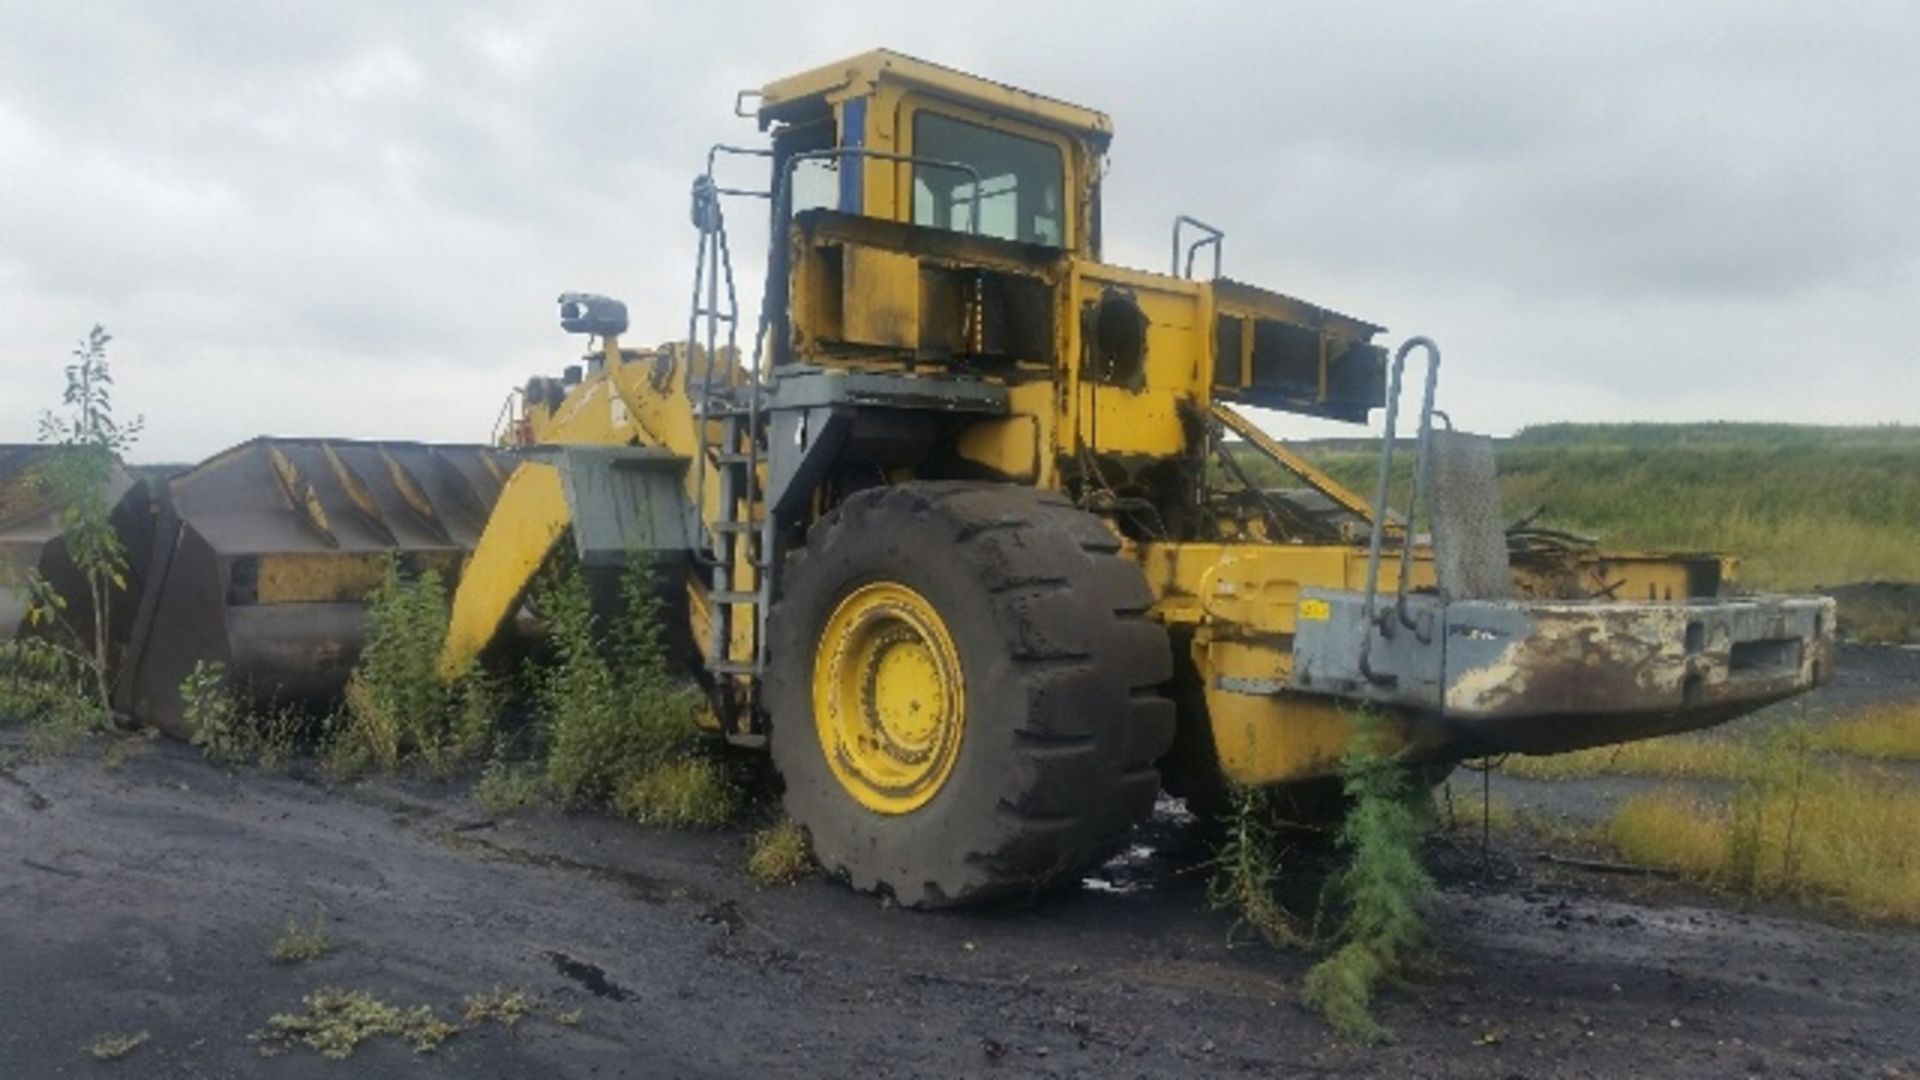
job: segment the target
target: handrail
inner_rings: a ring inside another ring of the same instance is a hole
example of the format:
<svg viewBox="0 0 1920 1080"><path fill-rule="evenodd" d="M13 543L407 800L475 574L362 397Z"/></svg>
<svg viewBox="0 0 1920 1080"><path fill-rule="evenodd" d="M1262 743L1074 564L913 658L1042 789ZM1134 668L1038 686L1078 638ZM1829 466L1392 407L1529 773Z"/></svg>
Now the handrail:
<svg viewBox="0 0 1920 1080"><path fill-rule="evenodd" d="M1389 502L1392 461L1396 446L1398 410L1406 358L1415 347L1425 349L1428 359L1416 446L1416 458L1407 513L1404 520L1400 571L1396 587L1395 614L1399 623L1410 630L1417 626L1407 613L1406 600L1410 577L1416 518L1424 491L1423 476L1426 469L1441 355L1437 344L1429 337L1419 336L1404 341L1393 357L1387 394L1383 438L1374 503L1376 510L1370 532L1363 611L1367 632L1361 648L1360 671L1372 681L1383 682L1388 678L1375 676L1368 663L1376 622L1383 636L1392 636L1391 625L1376 612L1379 573Z"/></svg>
<svg viewBox="0 0 1920 1080"><path fill-rule="evenodd" d="M1214 259L1213 278L1219 278L1221 273L1224 231L1188 215L1183 214L1175 216L1172 237L1172 254L1170 276L1192 279L1194 259L1201 248L1212 246ZM1205 234L1185 249L1186 255L1184 273L1181 260L1182 248L1181 239L1183 226L1190 226Z"/></svg>

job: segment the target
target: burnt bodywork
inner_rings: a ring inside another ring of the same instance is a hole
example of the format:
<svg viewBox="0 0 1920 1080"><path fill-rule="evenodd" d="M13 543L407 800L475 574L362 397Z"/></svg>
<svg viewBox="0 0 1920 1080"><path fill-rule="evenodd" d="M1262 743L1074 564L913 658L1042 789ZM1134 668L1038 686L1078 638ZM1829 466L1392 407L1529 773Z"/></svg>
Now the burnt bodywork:
<svg viewBox="0 0 1920 1080"><path fill-rule="evenodd" d="M1604 601L1447 600L1420 594L1370 612L1364 593L1311 589L1303 591L1293 646L1292 689L1403 708L1441 729L1433 734L1471 756L1477 749L1534 753L1556 752L1711 725L1823 683L1832 667L1834 604L1830 599L1761 597L1666 602Z"/></svg>

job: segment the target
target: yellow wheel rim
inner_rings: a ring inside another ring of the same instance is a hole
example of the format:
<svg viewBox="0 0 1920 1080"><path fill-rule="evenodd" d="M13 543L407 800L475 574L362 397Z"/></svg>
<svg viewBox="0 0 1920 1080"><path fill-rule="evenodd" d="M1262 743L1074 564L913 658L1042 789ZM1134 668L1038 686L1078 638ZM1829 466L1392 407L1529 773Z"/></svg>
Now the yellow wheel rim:
<svg viewBox="0 0 1920 1080"><path fill-rule="evenodd" d="M861 585L838 604L823 629L813 665L813 705L817 733L830 768L844 789L863 807L884 814L908 814L929 802L946 782L957 759L965 724L964 684L957 651L942 619L923 595L890 581Z"/></svg>

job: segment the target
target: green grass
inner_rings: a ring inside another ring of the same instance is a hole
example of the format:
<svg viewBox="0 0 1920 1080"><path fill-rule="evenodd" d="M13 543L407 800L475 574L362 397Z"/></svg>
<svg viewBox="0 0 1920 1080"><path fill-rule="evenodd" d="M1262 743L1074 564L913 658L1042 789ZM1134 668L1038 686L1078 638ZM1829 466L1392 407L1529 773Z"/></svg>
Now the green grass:
<svg viewBox="0 0 1920 1080"><path fill-rule="evenodd" d="M279 936L272 945L269 955L273 962L285 965L296 965L319 959L334 951L338 947L326 930L324 919L317 915L311 924L303 924L297 920L290 918Z"/></svg>
<svg viewBox="0 0 1920 1080"><path fill-rule="evenodd" d="M615 809L641 823L676 828L715 827L732 820L740 805L739 793L719 761L693 750L684 756L657 761L641 766L625 779L612 800Z"/></svg>
<svg viewBox="0 0 1920 1080"><path fill-rule="evenodd" d="M526 991L517 988L509 989L496 985L492 991L469 995L463 1000L462 1015L469 1026L490 1022L510 1029L533 1010L534 1004Z"/></svg>
<svg viewBox="0 0 1920 1080"><path fill-rule="evenodd" d="M1623 800L1606 825L1606 837L1627 859L1672 868L1690 878L1745 896L1781 896L1837 909L1862 918L1907 924L1920 923L1920 793L1910 783L1877 769L1808 763L1784 777L1747 784L1728 802L1717 802L1671 788Z"/></svg>
<svg viewBox="0 0 1920 1080"><path fill-rule="evenodd" d="M1356 713L1356 735L1342 760L1343 787L1352 805L1340 828L1337 840L1348 861L1331 885L1342 906L1336 950L1309 970L1302 985L1302 1000L1347 1038L1368 1043L1390 1040L1392 1034L1373 1016L1372 1001L1379 984L1407 973L1429 941L1423 906L1436 887L1421 858L1422 843L1430 823L1428 790L1414 782L1398 756L1378 750L1373 717Z"/></svg>
<svg viewBox="0 0 1920 1080"><path fill-rule="evenodd" d="M1815 727L1808 733L1809 749L1844 754L1877 760L1920 761L1920 703L1906 702L1871 707Z"/></svg>
<svg viewBox="0 0 1920 1080"><path fill-rule="evenodd" d="M150 1032L144 1030L129 1034L103 1034L97 1037L85 1047L86 1052L99 1061L116 1061L125 1057L150 1039Z"/></svg>
<svg viewBox="0 0 1920 1080"><path fill-rule="evenodd" d="M790 819L783 818L778 822L756 833L750 843L746 868L750 877L763 887L791 884L803 878L813 867L809 838L804 828Z"/></svg>
<svg viewBox="0 0 1920 1080"><path fill-rule="evenodd" d="M1499 765L1503 774L1529 780L1549 781L1606 775L1649 777L1676 780L1740 780L1763 765L1770 750L1767 739L1706 733L1667 736L1545 756L1510 755ZM1920 761L1920 704L1908 702L1884 704L1793 725L1792 735L1807 752L1831 754L1877 761Z"/></svg>
<svg viewBox="0 0 1920 1080"><path fill-rule="evenodd" d="M1693 881L1744 899L1783 898L1876 921L1920 924L1920 788L1886 763L1920 760L1920 707L1911 702L1875 706L1842 715L1731 733L1672 736L1540 758L1509 757L1501 771L1531 780L1551 781L1599 775L1647 776L1677 781L1717 781L1715 790L1678 784L1623 799L1589 839L1612 848L1628 861L1665 868Z"/></svg>
<svg viewBox="0 0 1920 1080"><path fill-rule="evenodd" d="M1672 779L1728 779L1740 774L1753 754L1753 748L1744 743L1720 737L1682 734L1544 756L1511 755L1499 767L1504 774L1531 780L1556 780L1603 775L1645 776Z"/></svg>
<svg viewBox="0 0 1920 1080"><path fill-rule="evenodd" d="M1543 523L1596 535L1609 547L1723 552L1741 557L1740 582L1757 589L1794 590L1864 581L1920 581L1920 427L1835 427L1717 423L1713 424L1550 424L1526 428L1498 447L1503 507L1510 519L1544 506ZM1378 459L1374 450L1303 445L1302 453L1342 483L1371 498ZM1262 472L1260 482L1279 482L1275 473Z"/></svg>
<svg viewBox="0 0 1920 1080"><path fill-rule="evenodd" d="M352 741L354 754L392 773L404 759L419 761L429 774L444 777L481 757L489 750L501 692L474 667L450 684L439 678L438 665L449 622L449 601L446 585L432 569L414 577L404 575L398 558L389 557L381 581L369 597L367 637L343 696L350 723L338 737Z"/></svg>
<svg viewBox="0 0 1920 1080"><path fill-rule="evenodd" d="M543 804L548 799L544 766L538 762L512 762L497 756L489 762L472 792L474 799L489 814L502 816Z"/></svg>
<svg viewBox="0 0 1920 1080"><path fill-rule="evenodd" d="M1212 907L1233 913L1236 922L1229 932L1230 942L1242 930L1249 930L1274 947L1295 947L1309 945L1308 937L1276 895L1286 844L1283 827L1277 823L1276 796L1270 789L1247 787L1235 789L1223 824L1223 836L1215 851L1207 897Z"/></svg>
<svg viewBox="0 0 1920 1080"><path fill-rule="evenodd" d="M417 1053L429 1053L461 1029L439 1018L430 1006L400 1007L380 1000L368 992L327 987L315 991L303 998L303 1011L275 1014L256 1038L268 1052L278 1052L301 1044L329 1059L340 1060L350 1057L358 1046L369 1039L386 1036L406 1041Z"/></svg>

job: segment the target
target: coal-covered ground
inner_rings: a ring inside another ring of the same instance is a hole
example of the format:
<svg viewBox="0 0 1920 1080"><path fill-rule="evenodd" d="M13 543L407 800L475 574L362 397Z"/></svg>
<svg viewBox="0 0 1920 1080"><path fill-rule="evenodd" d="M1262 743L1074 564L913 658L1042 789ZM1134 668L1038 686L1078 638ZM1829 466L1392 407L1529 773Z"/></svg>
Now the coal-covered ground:
<svg viewBox="0 0 1920 1080"><path fill-rule="evenodd" d="M12 732L0 778L0 1078L121 1074L144 1077L1105 1076L1920 1076L1920 931L1859 926L1791 909L1744 910L1680 887L1544 864L1526 838L1496 838L1485 859L1470 834L1435 841L1431 855L1444 887L1432 911L1437 950L1429 971L1386 994L1379 1012L1397 1040L1372 1049L1343 1044L1297 1002L1310 954L1247 943L1206 901L1205 845L1172 807L1143 829L1131 853L1081 888L979 912L907 913L818 877L784 889L757 890L742 873L747 829L672 834L602 817L535 813L492 819L459 786L380 779L332 787L301 775L216 768L186 746L155 740L111 768L97 752L30 760ZM541 1008L511 1029L489 1024L454 1036L429 1055L381 1038L334 1062L301 1047L269 1058L252 1035L321 986L367 990L397 1005L429 1004L451 1018L465 995L502 988L526 990ZM1920 653L1848 648L1830 696L1837 702L1920 695ZM286 922L319 917L340 948L311 964L279 966L268 955ZM86 1049L102 1034L149 1034L120 1061L97 1062ZM1308 896L1327 859L1300 853L1296 881ZM1478 787L1455 780L1456 801Z"/></svg>

